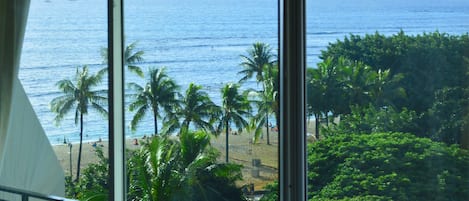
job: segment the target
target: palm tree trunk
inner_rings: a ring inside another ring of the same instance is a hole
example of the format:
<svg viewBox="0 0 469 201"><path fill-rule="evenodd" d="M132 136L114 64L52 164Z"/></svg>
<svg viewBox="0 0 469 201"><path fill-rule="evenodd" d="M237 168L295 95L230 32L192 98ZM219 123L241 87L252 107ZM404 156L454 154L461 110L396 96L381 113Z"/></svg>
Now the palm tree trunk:
<svg viewBox="0 0 469 201"><path fill-rule="evenodd" d="M274 113L276 122L275 127L276 125L278 129L280 122L280 110L279 105L280 107L280 102L279 95L277 95L275 99L276 103L275 109Z"/></svg>
<svg viewBox="0 0 469 201"><path fill-rule="evenodd" d="M464 149L469 150L469 126L465 125L463 127L462 125L460 140L459 138L460 142L460 147Z"/></svg>
<svg viewBox="0 0 469 201"><path fill-rule="evenodd" d="M181 129L185 129L187 132L189 130L189 126L191 121L187 119L185 120L184 120L181 126Z"/></svg>
<svg viewBox="0 0 469 201"><path fill-rule="evenodd" d="M319 114L315 114L315 135L316 141L319 140L319 134L320 120L319 121L320 116Z"/></svg>
<svg viewBox="0 0 469 201"><path fill-rule="evenodd" d="M158 129L157 122L157 112L155 111L153 112L154 116L154 130L155 128L154 132L156 136L158 133L157 134Z"/></svg>
<svg viewBox="0 0 469 201"><path fill-rule="evenodd" d="M326 125L328 128L329 124L329 117L327 112L325 117L326 119Z"/></svg>
<svg viewBox="0 0 469 201"><path fill-rule="evenodd" d="M268 113L269 112L266 112L267 116L266 121L266 127L267 141L267 145L270 145L269 128L270 130L269 126Z"/></svg>
<svg viewBox="0 0 469 201"><path fill-rule="evenodd" d="M77 168L77 174L75 182L77 182L79 181L80 171L81 160L82 148L83 132L83 114L80 114L80 136L79 149L78 153Z"/></svg>
<svg viewBox="0 0 469 201"><path fill-rule="evenodd" d="M229 138L228 140L229 136L229 123L227 120L225 124L226 124L226 163L230 162L229 161Z"/></svg>

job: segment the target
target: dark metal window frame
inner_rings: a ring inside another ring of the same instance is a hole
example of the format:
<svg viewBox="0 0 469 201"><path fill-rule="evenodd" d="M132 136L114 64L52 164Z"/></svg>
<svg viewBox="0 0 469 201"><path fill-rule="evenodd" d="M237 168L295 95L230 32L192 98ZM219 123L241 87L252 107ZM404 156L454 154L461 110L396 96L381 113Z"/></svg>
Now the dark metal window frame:
<svg viewBox="0 0 469 201"><path fill-rule="evenodd" d="M46 195L39 193L31 191L20 189L8 186L0 185L0 192L5 192L17 195L20 197L21 197L21 201L29 201L30 199L31 198L37 200L37 199L41 200L52 201L67 201L71 199L69 199L53 196Z"/></svg>
<svg viewBox="0 0 469 201"><path fill-rule="evenodd" d="M280 49L279 53L280 75L280 109L281 113L280 126L279 168L280 172L279 182L280 186L280 201L307 201L306 182L306 155L305 124L306 119L305 110L305 46L306 42L305 35L305 0L279 0L279 39ZM124 44L123 33L124 29L123 18L123 0L108 0L108 18L109 82L109 148L110 170L110 200L126 200L124 141L124 91L123 54Z"/></svg>

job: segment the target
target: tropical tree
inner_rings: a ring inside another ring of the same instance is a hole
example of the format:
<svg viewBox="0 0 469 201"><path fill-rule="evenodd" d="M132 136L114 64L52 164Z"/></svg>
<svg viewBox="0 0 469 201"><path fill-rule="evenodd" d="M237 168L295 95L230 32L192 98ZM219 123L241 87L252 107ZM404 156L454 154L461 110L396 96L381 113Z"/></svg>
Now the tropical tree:
<svg viewBox="0 0 469 201"><path fill-rule="evenodd" d="M202 131L194 132L190 132L183 130L179 136L179 140L172 140L165 136L152 138L148 144L144 144L141 150L136 151L132 153L129 162L129 198L136 200L167 201L176 200L211 201L225 200L232 201L242 200L242 194L240 189L236 187L235 181L242 179L240 165L228 164L220 164L216 163L219 154L214 148L210 147L210 139L208 134Z"/></svg>
<svg viewBox="0 0 469 201"><path fill-rule="evenodd" d="M319 68L308 68L306 76L307 104L307 108L308 116L314 115L315 121L315 137L317 141L319 138L320 120L324 114L322 113L328 110L327 105L328 103L325 96L326 91L326 87L321 81L321 76Z"/></svg>
<svg viewBox="0 0 469 201"><path fill-rule="evenodd" d="M221 131L225 127L226 139L226 162L229 163L229 155L228 157L229 149L229 132L232 122L236 126L239 132L242 132L243 128L245 128L250 124L244 118L250 116L250 112L251 108L249 103L246 97L238 92L239 86L235 84L229 83L224 86L221 90L222 97L221 118L217 131Z"/></svg>
<svg viewBox="0 0 469 201"><path fill-rule="evenodd" d="M456 146L448 146L443 143L435 142L427 138L420 138L408 133L385 132L381 133L362 134L352 133L336 134L318 142L309 145L307 149L308 161L308 200L350 200L344 198L362 197L354 200L410 200L415 201L438 200L466 200L469 195L469 189L460 187L468 184L469 176L467 169L469 162L469 152ZM382 199L372 199L366 196L378 196Z"/></svg>
<svg viewBox="0 0 469 201"><path fill-rule="evenodd" d="M66 194L67 198L75 198L79 200L85 200L89 201L96 200L108 200L109 190L110 185L109 180L109 159L104 155L102 147L98 146L94 149L97 159L98 157L97 163L91 163L83 169L83 173L80 179L76 184L71 181L71 177L67 176L65 180Z"/></svg>
<svg viewBox="0 0 469 201"><path fill-rule="evenodd" d="M135 114L132 119L130 125L131 130L135 131L138 125L149 110L153 113L154 129L155 134L158 134L158 120L161 116L160 108L167 114L171 114L180 102L177 99L179 87L166 73L164 68L159 69L155 68L151 68L149 71L149 80L144 87L132 82L128 84L129 88L135 91L135 94L130 95L133 100L128 107L131 112L135 111Z"/></svg>
<svg viewBox="0 0 469 201"><path fill-rule="evenodd" d="M315 135L316 139L319 139L320 118L325 118L328 125L329 120L328 118L329 114L336 115L344 113L348 110L348 106L344 91L346 79L343 78L342 69L350 63L343 57L338 57L336 64L333 57L328 57L322 62L317 64L317 68L307 70L307 84L306 84L308 95L307 100L308 112L315 115Z"/></svg>
<svg viewBox="0 0 469 201"><path fill-rule="evenodd" d="M196 128L202 129L207 132L216 133L213 124L216 118L219 113L219 107L214 104L206 92L202 90L202 86L190 83L185 93L185 95L180 97L180 103L178 108L176 108L175 114L176 118L172 118L173 122L165 125L165 132L170 132L177 128L184 129L188 130L192 122ZM179 119L182 119L182 124L179 123Z"/></svg>
<svg viewBox="0 0 469 201"><path fill-rule="evenodd" d="M255 97L250 101L254 104L258 111L257 114L252 117L250 123L250 127L254 129L254 137L253 142L257 142L257 141L263 132L263 128L265 127L267 136L267 144L270 145L269 126L269 116L277 110L278 106L276 101L278 98L278 91L274 88L274 84L272 79L264 80L266 82L264 91L259 91L259 92L251 90L248 91L250 95Z"/></svg>
<svg viewBox="0 0 469 201"><path fill-rule="evenodd" d="M79 181L82 149L84 115L87 115L90 108L95 110L102 115L107 116L107 112L103 105L107 104L106 90L93 90L101 81L103 75L102 71L94 75L90 74L86 65L81 70L77 68L74 80L65 79L61 80L56 83L59 89L64 95L55 98L51 101L50 106L52 112L56 113L54 120L58 125L68 113L74 110L75 120L75 124L79 124L80 128L80 134L79 132L80 139L77 166L77 173L75 181Z"/></svg>
<svg viewBox="0 0 469 201"><path fill-rule="evenodd" d="M263 89L257 92L258 96L268 102L263 103L256 101L255 105L264 105L258 112L262 112L265 114L258 114L251 124L256 124L255 141L262 133L262 126L258 123L265 123L267 130L267 142L269 145L268 116L273 112L275 115L277 125L279 121L279 100L278 96L271 96L278 93L278 65L276 65L275 55L272 53L272 49L267 43L255 42L248 51L248 55L241 55L243 62L240 64L244 69L237 73L243 75L239 82L243 82L251 78L255 75L257 82L261 82ZM270 93L270 99L267 99L269 95L266 93ZM266 90L270 87L269 91ZM268 110L265 108L271 108Z"/></svg>
<svg viewBox="0 0 469 201"><path fill-rule="evenodd" d="M129 173L130 181L129 191L130 196L137 200L147 200L151 201L170 200L172 193L171 191L177 186L178 178L174 175L173 170L177 166L179 154L177 144L164 137L154 137L149 143L144 145L141 150L134 153L129 162L128 167L132 172Z"/></svg>
<svg viewBox="0 0 469 201"><path fill-rule="evenodd" d="M343 84L344 89L343 90L345 96L348 101L349 106L353 105L364 106L372 102L372 98L371 94L374 83L375 73L370 67L366 65L362 62L352 62L348 61L346 65L341 66L341 71L342 75L339 79ZM350 113L350 110L347 110L347 113Z"/></svg>
<svg viewBox="0 0 469 201"><path fill-rule="evenodd" d="M280 98L279 91L280 87L279 76L279 72L278 63L274 63L273 68L272 68L264 74L264 82L266 85L270 85L272 91L273 97L274 98L272 104L273 113L275 118L275 125L278 125L280 121Z"/></svg>
<svg viewBox="0 0 469 201"><path fill-rule="evenodd" d="M251 49L247 50L248 55L241 55L240 57L244 61L240 64L244 69L237 73L243 75L239 82L243 82L251 78L255 75L258 82L262 82L264 77L263 74L264 70L266 70L266 66L268 67L267 70L270 70L275 62L274 55L272 52L272 50L268 44L259 42L253 44Z"/></svg>
<svg viewBox="0 0 469 201"><path fill-rule="evenodd" d="M144 74L141 68L134 64L137 64L144 61L143 54L144 56L144 52L145 51L141 50L134 52L134 51L137 45L136 41L126 46L126 47L124 51L124 64L129 70L130 71L136 74L141 77L144 77ZM108 49L106 48L101 48L101 55L105 64L108 62Z"/></svg>

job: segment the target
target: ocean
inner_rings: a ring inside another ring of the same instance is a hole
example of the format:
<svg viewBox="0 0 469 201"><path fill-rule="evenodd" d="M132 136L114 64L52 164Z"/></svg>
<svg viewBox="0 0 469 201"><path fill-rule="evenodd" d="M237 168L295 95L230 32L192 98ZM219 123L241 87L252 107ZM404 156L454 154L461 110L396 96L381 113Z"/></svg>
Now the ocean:
<svg viewBox="0 0 469 201"><path fill-rule="evenodd" d="M242 77L236 73L240 70L241 57L254 42L262 42L270 44L275 54L278 48L278 2L274 0L130 0L124 2L125 38L127 43L137 42L136 51L143 50L145 61L137 65L146 70L150 67L166 67L168 73L181 87L183 92L191 81L203 86L215 103L220 103L220 87L227 83L237 81ZM93 72L106 66L100 54L100 49L107 46L107 0L33 0L31 4L24 42L19 76L34 108L51 143L56 144L63 143L64 139L72 142L78 142L79 127L75 125L73 112L57 126L53 120L55 115L50 111L49 104L53 98L61 95L55 83L62 79L72 79L78 66L88 65ZM352 0L307 0L307 65L312 68L318 63L321 50L325 50L328 44L342 39L350 34L366 35L377 32L387 35L395 34L401 30L412 35L436 31L452 34L464 34L469 32L469 1L465 0ZM107 120L91 111L85 118L84 130L85 134L85 141L93 141L99 138L106 139L108 134ZM136 132L125 132L130 138L153 133L152 119L148 116L141 124ZM128 72L125 81L143 84L144 80ZM242 88L254 88L258 87L255 81L247 81ZM133 114L128 112L125 119L129 122ZM105 79L100 89L106 87Z"/></svg>

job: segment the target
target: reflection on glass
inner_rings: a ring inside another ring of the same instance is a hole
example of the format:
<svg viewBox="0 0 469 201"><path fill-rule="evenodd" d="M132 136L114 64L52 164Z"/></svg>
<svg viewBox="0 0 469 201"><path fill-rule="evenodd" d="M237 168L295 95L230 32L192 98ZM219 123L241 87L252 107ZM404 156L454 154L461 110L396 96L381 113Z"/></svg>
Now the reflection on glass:
<svg viewBox="0 0 469 201"><path fill-rule="evenodd" d="M107 85L107 65L101 54L101 49L107 47L107 5L105 1L98 2L87 0L83 1L31 1L19 76L27 94L63 169L65 177L65 197L80 199L86 199L92 196L106 197L108 185L108 154Z"/></svg>
<svg viewBox="0 0 469 201"><path fill-rule="evenodd" d="M272 0L252 1L220 1L212 0L175 2L166 0L150 1L139 0L131 2L125 2L126 73L126 100L127 148L129 179L128 199L181 200L197 200L205 197L211 200L241 200L248 198L260 197L259 192L278 178L278 130L276 126L278 121L278 68L277 61L278 37L277 2ZM151 157L158 153L165 157Z"/></svg>
<svg viewBox="0 0 469 201"><path fill-rule="evenodd" d="M312 200L466 200L469 194L467 187L469 181L468 160L468 94L469 41L467 20L469 7L468 2L455 0L450 2L428 1L370 1L362 0L350 2L342 1L309 1L307 15L307 35L308 65L307 74L308 142L308 198Z"/></svg>

